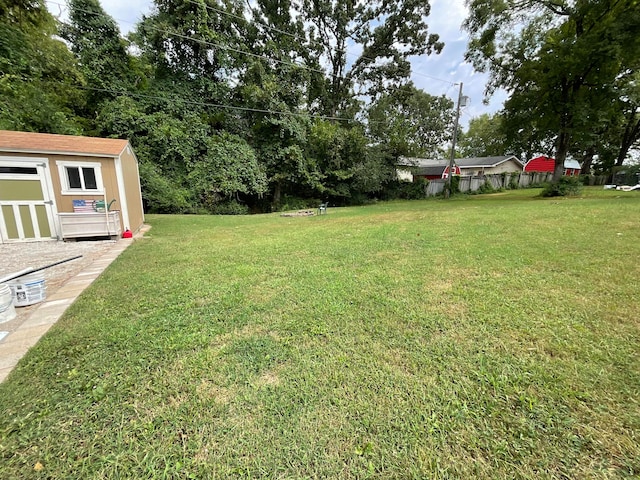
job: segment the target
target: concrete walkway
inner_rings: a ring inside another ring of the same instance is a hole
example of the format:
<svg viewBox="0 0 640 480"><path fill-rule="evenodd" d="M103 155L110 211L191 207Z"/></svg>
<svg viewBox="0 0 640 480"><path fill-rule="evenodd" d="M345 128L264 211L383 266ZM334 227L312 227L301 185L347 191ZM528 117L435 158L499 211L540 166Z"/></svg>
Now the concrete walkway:
<svg viewBox="0 0 640 480"><path fill-rule="evenodd" d="M35 308L24 322L0 341L0 382L4 381L11 371L31 347L36 344L52 325L56 323L66 310L87 287L132 243L134 239L119 239L109 250L78 274L67 281L58 289L46 298L39 306ZM135 238L141 238L148 228L144 228Z"/></svg>

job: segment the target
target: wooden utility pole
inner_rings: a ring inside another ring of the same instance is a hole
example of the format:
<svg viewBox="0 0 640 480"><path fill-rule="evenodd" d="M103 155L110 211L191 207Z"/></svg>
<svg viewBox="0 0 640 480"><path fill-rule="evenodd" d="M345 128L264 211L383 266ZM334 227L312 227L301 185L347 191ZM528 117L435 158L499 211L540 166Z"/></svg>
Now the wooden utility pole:
<svg viewBox="0 0 640 480"><path fill-rule="evenodd" d="M449 164L448 180L447 187L446 196L448 199L452 192L452 187L453 167L455 156L455 149L457 136L457 132L459 121L460 108L463 97L462 93L463 91L463 84L461 81L459 89L459 94L456 108L456 112L453 131L451 152Z"/></svg>

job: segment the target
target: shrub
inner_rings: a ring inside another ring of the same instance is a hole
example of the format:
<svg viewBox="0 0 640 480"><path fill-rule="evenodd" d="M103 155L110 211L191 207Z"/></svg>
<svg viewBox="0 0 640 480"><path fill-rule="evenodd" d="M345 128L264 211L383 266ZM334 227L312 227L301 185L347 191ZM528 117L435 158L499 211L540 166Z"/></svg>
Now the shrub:
<svg viewBox="0 0 640 480"><path fill-rule="evenodd" d="M287 211L309 209L313 209L317 208L323 202L319 199L311 198L302 198L284 194L281 201L277 207L277 211Z"/></svg>
<svg viewBox="0 0 640 480"><path fill-rule="evenodd" d="M546 197L569 196L579 195L582 190L582 182L577 176L562 176L558 182L553 182L545 186L540 196Z"/></svg>
<svg viewBox="0 0 640 480"><path fill-rule="evenodd" d="M426 196L426 189L429 181L425 179L419 179L414 182L396 181L389 184L383 192L382 197L384 200L405 199L409 200L420 199L424 199Z"/></svg>
<svg viewBox="0 0 640 480"><path fill-rule="evenodd" d="M242 204L235 200L215 204L210 209L212 214L223 215L245 215L249 213L248 206Z"/></svg>
<svg viewBox="0 0 640 480"><path fill-rule="evenodd" d="M484 194L493 193L496 191L492 184L489 180L485 180L485 181L476 192L476 193L480 194Z"/></svg>

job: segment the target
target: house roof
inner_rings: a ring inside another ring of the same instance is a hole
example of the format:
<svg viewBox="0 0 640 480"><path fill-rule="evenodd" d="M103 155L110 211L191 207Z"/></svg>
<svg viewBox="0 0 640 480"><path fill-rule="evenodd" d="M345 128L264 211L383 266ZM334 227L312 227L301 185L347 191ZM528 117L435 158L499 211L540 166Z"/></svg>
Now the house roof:
<svg viewBox="0 0 640 480"><path fill-rule="evenodd" d="M455 162L459 167L466 168L489 167L493 167L503 163L510 160L513 160L520 165L523 166L522 162L516 157L512 155L508 156L479 157L467 158L460 158L455 160Z"/></svg>
<svg viewBox="0 0 640 480"><path fill-rule="evenodd" d="M119 156L128 144L127 140L52 134L0 130L0 151L7 152L48 153L57 153L79 155L109 156L114 157Z"/></svg>
<svg viewBox="0 0 640 480"><path fill-rule="evenodd" d="M568 160L568 159L564 161L564 168L572 169L576 169L580 170L581 168L581 166L579 162L575 160Z"/></svg>
<svg viewBox="0 0 640 480"><path fill-rule="evenodd" d="M430 159L414 157L401 157L398 164L402 166L415 167L443 166L449 165L449 160L434 159Z"/></svg>
<svg viewBox="0 0 640 480"><path fill-rule="evenodd" d="M442 176L443 173L447 165L439 165L441 166L436 166L418 167L415 171L415 175L422 176Z"/></svg>

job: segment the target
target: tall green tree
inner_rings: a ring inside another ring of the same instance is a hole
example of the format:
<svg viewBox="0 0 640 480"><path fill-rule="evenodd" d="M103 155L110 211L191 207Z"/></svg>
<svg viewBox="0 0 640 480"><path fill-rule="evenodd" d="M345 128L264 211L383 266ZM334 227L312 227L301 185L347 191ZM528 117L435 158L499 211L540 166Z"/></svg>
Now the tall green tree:
<svg viewBox="0 0 640 480"><path fill-rule="evenodd" d="M255 148L258 160L266 170L269 186L271 208L279 208L283 195L311 196L318 186L319 176L317 166L304 155L310 122L306 107L317 89L311 85L317 82L321 69L310 48L301 18L294 19L291 14L293 6L288 0L261 0L252 4L249 11L252 21L245 40L250 50L258 57L250 56L247 60L247 67L240 75L234 98L237 104L249 109L243 113L244 131L251 145Z"/></svg>
<svg viewBox="0 0 640 480"><path fill-rule="evenodd" d="M563 172L564 161L576 135L592 128L593 120L615 95L612 88L616 79L630 73L630 68L640 53L640 11L636 0L473 0L469 2L470 13L464 25L472 35L467 57L478 70L490 72L489 93L496 88L505 88L510 94L504 109L529 129L538 140L550 135L554 136L556 165L554 179L558 180Z"/></svg>
<svg viewBox="0 0 640 480"><path fill-rule="evenodd" d="M106 13L98 0L69 0L69 21L60 28L61 36L69 43L71 50L78 60L79 67L86 81L86 110L83 115L94 119L103 100L116 98L117 92L125 92L133 89L137 83L141 82L145 77L134 58L127 53L128 43L121 37L119 29L113 18Z"/></svg>
<svg viewBox="0 0 640 480"><path fill-rule="evenodd" d="M503 120L500 114L495 114L491 115L485 113L470 120L468 130L461 135L458 142L458 148L456 153L461 157L475 157L496 156L505 155L508 149L505 134L503 130Z"/></svg>
<svg viewBox="0 0 640 480"><path fill-rule="evenodd" d="M218 204L225 200L238 199L240 194L251 195L263 195L267 190L267 181L264 169L258 162L254 151L244 140L237 136L224 133L207 138L206 155L194 160L189 175L189 180L201 204L212 209Z"/></svg>
<svg viewBox="0 0 640 480"><path fill-rule="evenodd" d="M416 88L411 84L407 84L396 90L380 97L368 110L368 122L369 132L374 143L378 145L389 154L391 160L395 162L400 156L436 158L442 157L445 153L443 149L447 141L450 140L453 129L454 106L452 101L444 96L436 97Z"/></svg>
<svg viewBox="0 0 640 480"><path fill-rule="evenodd" d="M320 100L318 112L329 115L350 115L358 110L356 95L375 97L406 83L410 73L409 56L440 53L443 47L438 35L429 33L426 18L430 12L430 4L424 0L375 0L371 1L353 0L302 0L300 14L310 26L309 33L312 44L328 67L323 96ZM360 53L349 56L348 51L355 44Z"/></svg>
<svg viewBox="0 0 640 480"><path fill-rule="evenodd" d="M81 127L76 114L76 108L82 104L82 96L77 86L83 82L82 76L76 67L74 59L63 42L57 39L56 23L41 0L28 1L24 0L0 0L0 128L5 129L57 133L81 133Z"/></svg>

